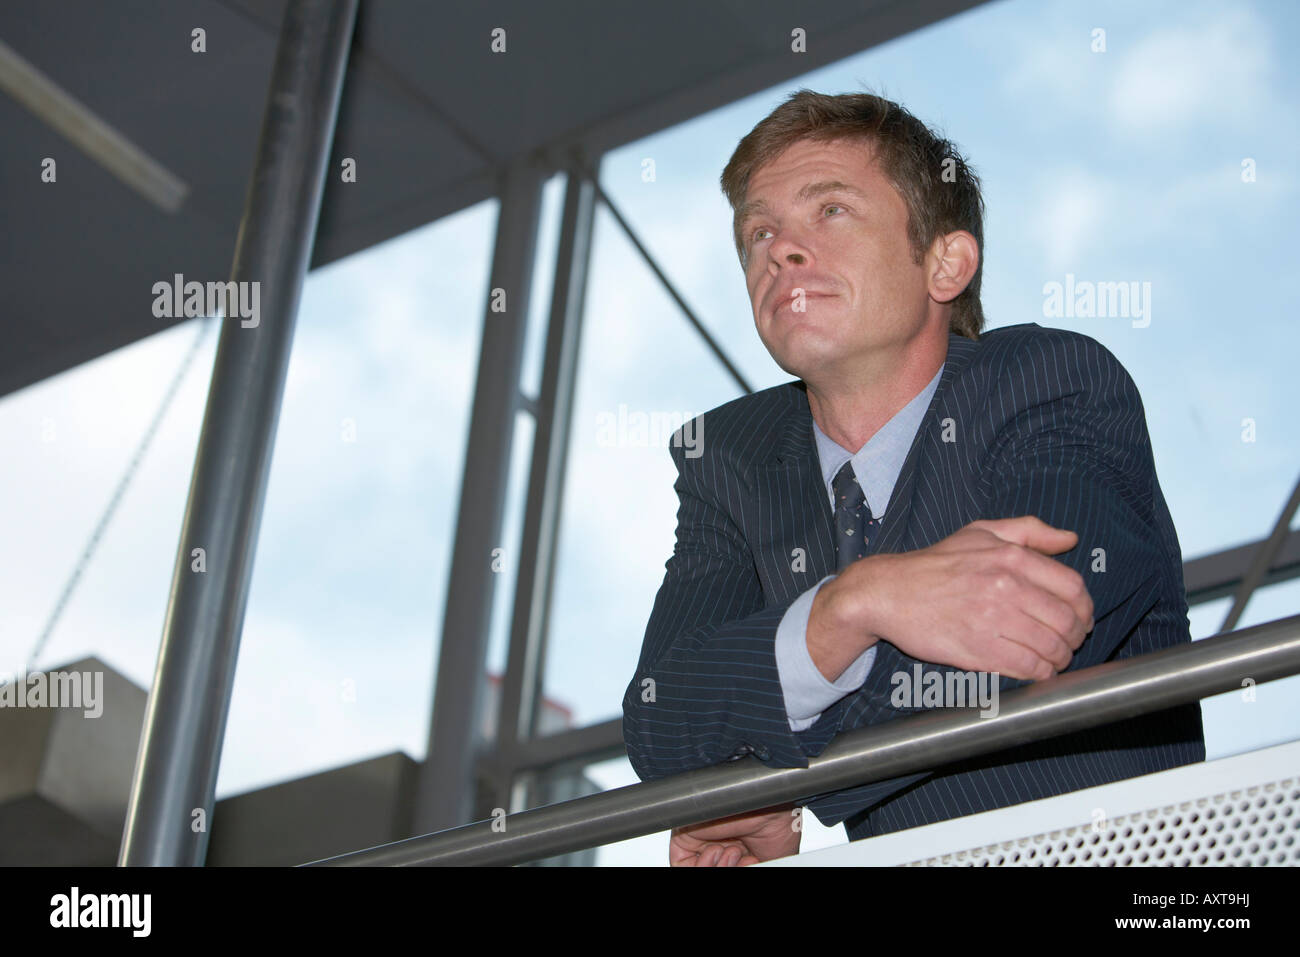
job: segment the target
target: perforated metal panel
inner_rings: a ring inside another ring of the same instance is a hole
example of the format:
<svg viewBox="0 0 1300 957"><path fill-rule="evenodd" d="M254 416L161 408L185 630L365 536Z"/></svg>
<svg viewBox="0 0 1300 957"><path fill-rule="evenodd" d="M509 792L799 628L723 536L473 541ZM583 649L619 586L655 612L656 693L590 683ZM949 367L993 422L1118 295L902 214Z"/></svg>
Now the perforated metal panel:
<svg viewBox="0 0 1300 957"><path fill-rule="evenodd" d="M1153 866L1300 865L1300 778L1291 778L1226 792L1078 826L909 862L907 866Z"/></svg>

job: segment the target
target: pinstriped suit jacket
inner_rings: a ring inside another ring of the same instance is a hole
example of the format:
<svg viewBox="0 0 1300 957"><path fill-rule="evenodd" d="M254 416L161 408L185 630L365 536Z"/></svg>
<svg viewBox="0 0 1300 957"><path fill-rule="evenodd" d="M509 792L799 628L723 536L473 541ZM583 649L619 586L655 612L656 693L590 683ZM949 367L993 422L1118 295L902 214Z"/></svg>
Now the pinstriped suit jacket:
<svg viewBox="0 0 1300 957"><path fill-rule="evenodd" d="M883 640L864 687L835 703L805 732L790 731L774 651L777 626L794 599L836 568L836 548L804 383L795 381L735 400L703 414L701 455L689 459L676 441L671 445L680 502L676 544L650 616L638 667L624 697L624 737L632 765L643 781L752 754L771 767L805 767L838 732L895 719L916 709L893 707L891 675L911 671L916 661ZM1030 323L987 332L977 341L951 334L944 371L899 475L874 552L897 553L928 547L973 521L1031 515L1079 534L1079 545L1057 558L1082 574L1094 603L1095 628L1075 654L1070 670L1142 654L1190 641L1180 545L1155 474L1142 403L1131 377L1111 353L1089 336ZM805 803L826 826L844 822L853 840L1205 760L1199 703L1140 717L817 797ZM921 662L926 672L957 670ZM1003 678L1002 691L1026 683ZM1101 548L1106 570L1094 570ZM653 702L642 693L653 678Z"/></svg>

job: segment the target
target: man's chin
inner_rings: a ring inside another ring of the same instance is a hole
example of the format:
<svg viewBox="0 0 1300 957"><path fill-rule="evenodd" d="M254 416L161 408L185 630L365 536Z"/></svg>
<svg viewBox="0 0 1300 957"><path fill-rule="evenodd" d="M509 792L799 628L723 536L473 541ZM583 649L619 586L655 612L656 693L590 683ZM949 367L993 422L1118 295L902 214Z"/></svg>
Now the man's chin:
<svg viewBox="0 0 1300 957"><path fill-rule="evenodd" d="M804 379L816 374L843 354L843 347L826 336L825 331L809 325L801 325L794 328L786 329L777 341L760 338L769 354L781 369L791 375Z"/></svg>
<svg viewBox="0 0 1300 957"><path fill-rule="evenodd" d="M815 376L818 370L825 370L832 356L815 353L811 353L806 350L784 351L780 356L772 352L774 360L779 367L788 374L800 379L806 380L811 376Z"/></svg>

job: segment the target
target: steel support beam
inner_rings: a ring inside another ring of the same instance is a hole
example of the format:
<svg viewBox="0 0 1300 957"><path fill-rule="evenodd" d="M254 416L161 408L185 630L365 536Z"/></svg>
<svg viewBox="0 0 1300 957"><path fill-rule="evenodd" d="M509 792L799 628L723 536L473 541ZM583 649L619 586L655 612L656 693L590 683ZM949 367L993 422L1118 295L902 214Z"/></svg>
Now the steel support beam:
<svg viewBox="0 0 1300 957"><path fill-rule="evenodd" d="M123 865L202 865L206 851L218 770L273 445L301 290L312 250L358 0L290 0L281 30L257 153L235 251L231 277L234 282L259 284L257 323L228 306L221 333L182 528L160 648L142 731L119 861ZM202 572L197 564L197 549L203 549Z"/></svg>
<svg viewBox="0 0 1300 957"><path fill-rule="evenodd" d="M427 751L417 779L413 824L419 832L451 827L471 821L493 592L498 575L493 571L493 550L500 547L525 336L541 200L546 174L542 164L530 158L508 168L500 188L500 207L473 408L464 465L451 572L448 586Z"/></svg>
<svg viewBox="0 0 1300 957"><path fill-rule="evenodd" d="M608 195L602 189L592 173L597 197L610 213L614 220L660 282L664 289L676 303L687 320L703 340L706 347L720 362L744 394L752 394L754 390L716 340L691 308L643 243Z"/></svg>
<svg viewBox="0 0 1300 957"><path fill-rule="evenodd" d="M556 263L541 385L535 407L536 426L521 540L507 667L503 682L493 764L497 805L510 810L517 744L532 737L543 686L545 654L561 508L564 489L594 217L595 190L578 156L569 166Z"/></svg>
<svg viewBox="0 0 1300 957"><path fill-rule="evenodd" d="M1226 632L1235 629L1252 594L1264 581L1266 576L1275 563L1288 536L1291 521L1300 505L1300 481L1298 481L1281 512L1269 537L1259 547L1235 594L1233 603L1219 631Z"/></svg>
<svg viewBox="0 0 1300 957"><path fill-rule="evenodd" d="M510 759L509 769L516 774L525 773L530 774L550 771L562 766L582 768L590 764L628 756L623 735L623 721L621 717L519 742ZM480 776L491 781L494 775L500 775L502 766L490 755L485 755L480 764Z"/></svg>
<svg viewBox="0 0 1300 957"><path fill-rule="evenodd" d="M1267 545L1269 539L1262 539L1184 562L1184 580L1189 606L1194 606L1233 595L1244 580L1252 564ZM1289 531L1284 535L1282 543L1270 567L1259 583L1263 587L1288 581L1300 577L1300 531Z"/></svg>
<svg viewBox="0 0 1300 957"><path fill-rule="evenodd" d="M121 133L0 40L0 91L6 93L115 176L167 213L177 213L189 193L188 185Z"/></svg>

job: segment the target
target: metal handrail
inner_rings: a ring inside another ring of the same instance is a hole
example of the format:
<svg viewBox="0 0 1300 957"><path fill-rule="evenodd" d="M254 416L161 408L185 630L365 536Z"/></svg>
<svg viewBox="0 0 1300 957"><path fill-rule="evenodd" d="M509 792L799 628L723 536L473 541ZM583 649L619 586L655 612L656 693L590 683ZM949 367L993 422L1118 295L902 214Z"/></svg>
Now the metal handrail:
<svg viewBox="0 0 1300 957"><path fill-rule="evenodd" d="M1167 708L1242 687L1248 679L1258 684L1300 672L1300 619L1299 615L1147 654L1067 673L1001 694L997 717L981 718L975 709L932 711L841 734L806 768L771 769L748 757L594 795L313 862L325 866L506 865L522 863L831 792L918 771L933 770L947 763Z"/></svg>

